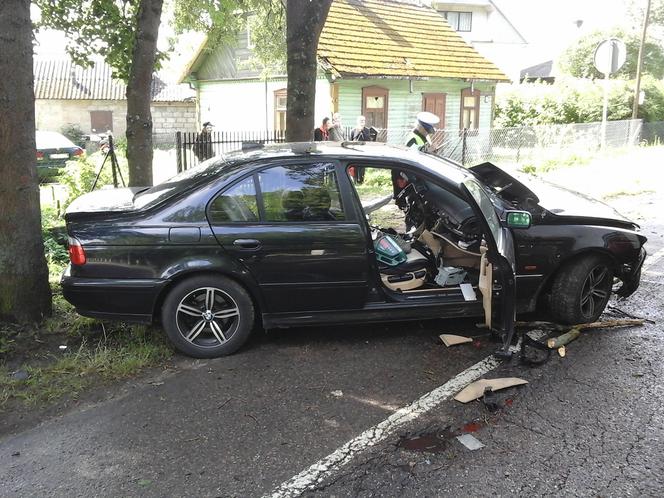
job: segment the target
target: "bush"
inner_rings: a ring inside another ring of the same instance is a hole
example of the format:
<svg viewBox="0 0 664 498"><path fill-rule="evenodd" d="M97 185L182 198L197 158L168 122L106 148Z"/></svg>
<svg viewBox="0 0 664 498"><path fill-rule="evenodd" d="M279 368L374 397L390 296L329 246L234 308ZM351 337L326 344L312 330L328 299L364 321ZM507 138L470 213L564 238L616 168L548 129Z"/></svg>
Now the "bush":
<svg viewBox="0 0 664 498"><path fill-rule="evenodd" d="M497 94L495 113L495 126L502 127L533 126L539 125L596 122L601 121L604 93L604 82L585 79L561 78L553 86L539 82L516 84ZM622 120L631 118L635 81L610 80L608 115L608 120ZM645 103L640 107L639 116L648 122L664 120L664 84L651 77L647 76L643 78L642 87L645 93Z"/></svg>
<svg viewBox="0 0 664 498"><path fill-rule="evenodd" d="M44 207L41 212L42 220L42 234L47 262L51 265L62 265L68 261L68 252L66 246L66 234L64 226L64 221L57 211L54 207Z"/></svg>
<svg viewBox="0 0 664 498"><path fill-rule="evenodd" d="M94 182L104 157L102 153L97 153L90 156L85 156L80 158L75 161L69 161L59 178L60 183L66 186L68 191L68 196L62 207L64 210L75 199L80 196L91 191ZM111 162L109 157L104 165L98 182L96 188L100 188L104 186L113 185ZM122 177L126 182L128 179L128 171L126 159L117 149L116 153ZM121 184L121 180L118 176L118 183Z"/></svg>
<svg viewBox="0 0 664 498"><path fill-rule="evenodd" d="M85 147L85 134L78 125L74 124L67 124L60 129L61 133L75 144L81 147Z"/></svg>

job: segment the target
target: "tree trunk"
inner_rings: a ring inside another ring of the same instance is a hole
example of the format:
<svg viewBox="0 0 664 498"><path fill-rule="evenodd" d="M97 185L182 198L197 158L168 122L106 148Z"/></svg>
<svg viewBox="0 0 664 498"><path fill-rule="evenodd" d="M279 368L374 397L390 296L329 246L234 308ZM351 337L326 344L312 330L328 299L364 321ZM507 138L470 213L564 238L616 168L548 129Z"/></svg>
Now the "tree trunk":
<svg viewBox="0 0 664 498"><path fill-rule="evenodd" d="M32 27L30 16L30 0L1 0L0 5L0 108L0 318L22 322L36 322L51 313L51 294L41 232L40 200L36 164L34 93L33 84Z"/></svg>
<svg viewBox="0 0 664 498"><path fill-rule="evenodd" d="M127 156L129 171L129 186L147 186L152 185L152 164L153 156L152 135L153 125L150 107L152 78L155 64L158 33L161 15L163 0L141 0L138 15L136 37L133 50L132 61L127 90L127 129L126 133L127 141Z"/></svg>
<svg viewBox="0 0 664 498"><path fill-rule="evenodd" d="M319 38L333 0L287 0L287 8L287 103L286 136L287 141L309 141L313 138L315 107L315 102L317 67L317 50Z"/></svg>

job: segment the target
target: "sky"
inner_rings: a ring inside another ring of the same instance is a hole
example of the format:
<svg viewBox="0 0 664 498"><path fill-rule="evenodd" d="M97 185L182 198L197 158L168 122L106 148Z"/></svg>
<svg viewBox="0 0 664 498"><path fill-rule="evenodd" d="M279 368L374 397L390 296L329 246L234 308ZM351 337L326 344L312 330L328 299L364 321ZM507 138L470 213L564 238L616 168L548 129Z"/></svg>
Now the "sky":
<svg viewBox="0 0 664 498"><path fill-rule="evenodd" d="M543 60L559 53L575 39L593 30L628 24L626 14L630 0L493 0L535 50L541 51ZM66 40L60 33L42 32L37 37L38 44L36 51L37 56L54 57L64 57ZM178 45L176 57L167 64L167 71L173 78L193 54L197 43L189 39ZM166 47L166 38L173 33L169 26L163 24L160 28L160 43L162 49ZM583 21L579 28L576 21ZM34 11L33 18L38 14ZM634 0L637 2L646 0Z"/></svg>

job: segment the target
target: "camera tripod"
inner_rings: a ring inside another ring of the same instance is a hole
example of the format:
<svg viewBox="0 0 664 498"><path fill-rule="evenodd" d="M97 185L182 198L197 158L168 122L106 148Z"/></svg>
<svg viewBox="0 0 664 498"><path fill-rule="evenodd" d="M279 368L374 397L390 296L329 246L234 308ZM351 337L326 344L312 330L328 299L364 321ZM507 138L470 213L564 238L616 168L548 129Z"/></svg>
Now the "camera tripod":
<svg viewBox="0 0 664 498"><path fill-rule="evenodd" d="M95 189L106 162L110 156L110 161L114 188L118 188L118 175L124 188L126 186L117 159L115 152L112 134L109 133L108 137L108 149L104 157L103 161L92 186L91 191Z"/></svg>

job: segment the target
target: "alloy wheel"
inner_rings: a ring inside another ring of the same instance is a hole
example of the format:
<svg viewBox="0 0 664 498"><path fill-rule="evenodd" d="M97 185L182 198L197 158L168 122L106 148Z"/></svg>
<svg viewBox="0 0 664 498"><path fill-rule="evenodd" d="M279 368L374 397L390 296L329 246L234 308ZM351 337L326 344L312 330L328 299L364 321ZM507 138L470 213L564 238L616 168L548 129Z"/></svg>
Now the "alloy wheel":
<svg viewBox="0 0 664 498"><path fill-rule="evenodd" d="M602 307L608 298L611 287L612 277L611 273L605 265L598 265L590 271L584 282L581 294L580 306L583 316L590 317L594 315L596 310Z"/></svg>
<svg viewBox="0 0 664 498"><path fill-rule="evenodd" d="M192 291L182 298L177 308L176 315L176 325L183 338L190 343L199 347L216 347L229 341L237 330L240 323L240 312L237 302L227 293L220 289L212 287L202 287Z"/></svg>

